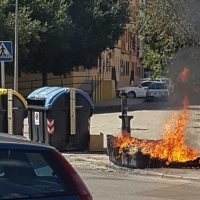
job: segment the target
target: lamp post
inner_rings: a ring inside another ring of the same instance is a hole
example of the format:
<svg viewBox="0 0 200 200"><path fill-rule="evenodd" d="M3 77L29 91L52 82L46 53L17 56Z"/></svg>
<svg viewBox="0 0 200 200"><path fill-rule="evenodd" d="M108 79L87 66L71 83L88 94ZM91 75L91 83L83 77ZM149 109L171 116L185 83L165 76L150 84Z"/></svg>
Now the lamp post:
<svg viewBox="0 0 200 200"><path fill-rule="evenodd" d="M14 61L14 90L17 91L18 91L18 14L19 10L18 8L19 4L18 0L15 0L15 46Z"/></svg>

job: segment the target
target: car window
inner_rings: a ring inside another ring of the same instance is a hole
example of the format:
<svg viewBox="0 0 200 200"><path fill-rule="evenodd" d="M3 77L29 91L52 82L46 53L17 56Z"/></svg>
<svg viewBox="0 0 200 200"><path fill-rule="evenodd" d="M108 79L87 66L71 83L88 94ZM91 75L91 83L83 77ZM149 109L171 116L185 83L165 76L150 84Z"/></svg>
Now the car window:
<svg viewBox="0 0 200 200"><path fill-rule="evenodd" d="M163 83L164 84L160 83L151 83L148 88L149 89L167 89L167 85Z"/></svg>
<svg viewBox="0 0 200 200"><path fill-rule="evenodd" d="M49 152L45 151L39 152L35 151L19 150L11 150L0 150L0 199L12 199L14 193L20 199L31 197L47 197L65 195L67 196L72 195L77 195L78 193L74 185L69 176L65 171L62 166L59 165L55 157Z"/></svg>
<svg viewBox="0 0 200 200"><path fill-rule="evenodd" d="M26 153L27 156L33 168L35 173L37 176L50 177L57 177L57 176L54 172L53 170L44 159L41 155L42 154L37 153L33 154L34 153Z"/></svg>
<svg viewBox="0 0 200 200"><path fill-rule="evenodd" d="M143 87L148 87L151 82L145 82L140 85Z"/></svg>
<svg viewBox="0 0 200 200"><path fill-rule="evenodd" d="M135 84L130 85L130 87L137 87L142 83L140 82Z"/></svg>

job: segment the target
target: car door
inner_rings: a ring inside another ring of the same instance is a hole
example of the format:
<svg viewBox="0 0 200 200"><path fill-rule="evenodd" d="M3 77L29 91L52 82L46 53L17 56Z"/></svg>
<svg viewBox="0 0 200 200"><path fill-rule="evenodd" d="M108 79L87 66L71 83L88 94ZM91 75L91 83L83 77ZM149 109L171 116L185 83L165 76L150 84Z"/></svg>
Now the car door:
<svg viewBox="0 0 200 200"><path fill-rule="evenodd" d="M140 86L140 97L146 97L146 93L149 85L151 82L143 82L145 83L141 83Z"/></svg>

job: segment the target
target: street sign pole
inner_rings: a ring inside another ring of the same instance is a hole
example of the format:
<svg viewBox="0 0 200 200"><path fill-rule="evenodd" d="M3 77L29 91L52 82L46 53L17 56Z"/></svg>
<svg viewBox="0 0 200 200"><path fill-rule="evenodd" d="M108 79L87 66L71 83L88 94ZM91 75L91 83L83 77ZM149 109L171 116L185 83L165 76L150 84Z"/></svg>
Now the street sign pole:
<svg viewBox="0 0 200 200"><path fill-rule="evenodd" d="M12 42L10 41L0 41L0 53L1 71L1 87L4 88L5 88L5 62L12 62L13 60L12 46ZM13 134L13 123L12 108L13 110L12 103L13 105L12 100L13 100L12 91L11 89L8 89L7 94L7 120L8 130L8 134Z"/></svg>
<svg viewBox="0 0 200 200"><path fill-rule="evenodd" d="M1 88L5 88L5 62L1 61Z"/></svg>
<svg viewBox="0 0 200 200"><path fill-rule="evenodd" d="M5 88L5 62L12 62L13 60L12 46L12 42L10 41L0 41L0 54L1 70L1 87L4 88Z"/></svg>
<svg viewBox="0 0 200 200"><path fill-rule="evenodd" d="M18 0L15 0L15 51L14 66L14 90L18 92L18 2L19 4Z"/></svg>

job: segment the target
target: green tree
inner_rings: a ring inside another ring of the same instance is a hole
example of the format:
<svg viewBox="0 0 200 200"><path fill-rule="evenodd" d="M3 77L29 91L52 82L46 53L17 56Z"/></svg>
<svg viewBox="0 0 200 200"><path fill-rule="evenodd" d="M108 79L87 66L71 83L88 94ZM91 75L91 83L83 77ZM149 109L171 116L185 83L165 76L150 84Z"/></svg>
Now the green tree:
<svg viewBox="0 0 200 200"><path fill-rule="evenodd" d="M143 54L145 58L143 62L144 66L148 68L153 69L155 73L154 75L158 75L162 73L169 62L177 51L183 47L190 46L192 41L194 40L195 32L193 20L191 13L188 12L190 7L184 0L179 0L175 1L169 0L152 0L145 3L147 4L139 6L139 10L144 13L144 17L137 18L137 22L134 28L138 33L144 37L144 45Z"/></svg>
<svg viewBox="0 0 200 200"><path fill-rule="evenodd" d="M43 84L47 85L47 74L52 73L55 75L65 75L71 71L73 67L82 65L87 68L95 66L99 55L103 51L107 48L112 48L123 33L125 29L125 24L129 22L129 15L128 0L110 0L106 1L102 0L88 0L84 1L80 0L21 0L19 7L19 68L20 72L31 73L39 73L43 75ZM10 34L10 38L14 41L14 4L10 3L10 1L4 1L6 2L2 12L5 16L6 22L9 25L7 29ZM12 73L13 65L8 68L8 72ZM1 29L0 34L2 34Z"/></svg>
<svg viewBox="0 0 200 200"><path fill-rule="evenodd" d="M108 48L113 48L116 43L124 32L125 30L125 24L129 23L130 19L129 6L129 1L125 0L84 0L73 0L73 1L69 9L69 14L73 23L71 28L73 36L69 43L70 45L70 50L68 53L73 65L76 66L82 65L87 68L96 66L97 61L98 57L102 52Z"/></svg>

